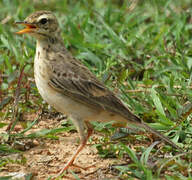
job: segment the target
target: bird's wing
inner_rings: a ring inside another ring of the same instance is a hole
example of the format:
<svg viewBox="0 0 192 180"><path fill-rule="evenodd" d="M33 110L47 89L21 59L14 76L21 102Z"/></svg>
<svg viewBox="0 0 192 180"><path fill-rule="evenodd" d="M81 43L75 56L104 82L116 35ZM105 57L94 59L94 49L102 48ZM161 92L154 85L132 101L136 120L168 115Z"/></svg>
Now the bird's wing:
<svg viewBox="0 0 192 180"><path fill-rule="evenodd" d="M104 84L99 81L91 71L79 61L73 58L71 54L67 54L59 52L54 55L54 59L49 59L50 74L50 78L49 85L56 90L64 94L65 95L69 96L75 100L88 105L108 110L108 111L115 112L122 115L127 119L134 122L140 122L140 119L130 112L126 106L109 90L105 86Z"/></svg>

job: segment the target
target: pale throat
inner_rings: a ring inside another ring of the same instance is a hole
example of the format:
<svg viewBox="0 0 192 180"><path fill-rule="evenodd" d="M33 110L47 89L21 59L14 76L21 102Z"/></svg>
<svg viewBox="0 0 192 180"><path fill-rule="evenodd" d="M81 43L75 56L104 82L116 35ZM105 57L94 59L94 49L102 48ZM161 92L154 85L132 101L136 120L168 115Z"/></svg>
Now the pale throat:
<svg viewBox="0 0 192 180"><path fill-rule="evenodd" d="M47 37L37 38L36 47L36 52L39 51L47 51L47 53L51 51L52 51L56 52L61 50L63 45L62 40L61 42L62 38L59 36L45 36Z"/></svg>

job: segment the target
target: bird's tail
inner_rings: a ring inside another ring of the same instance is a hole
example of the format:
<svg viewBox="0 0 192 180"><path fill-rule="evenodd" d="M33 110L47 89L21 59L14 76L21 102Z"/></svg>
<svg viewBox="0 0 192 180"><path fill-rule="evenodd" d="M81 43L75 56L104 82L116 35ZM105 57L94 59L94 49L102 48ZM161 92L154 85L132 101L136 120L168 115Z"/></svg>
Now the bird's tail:
<svg viewBox="0 0 192 180"><path fill-rule="evenodd" d="M167 143L173 147L177 149L182 152L184 152L183 149L182 149L174 143L168 138L154 129L148 126L146 123L142 122L141 126L145 129L149 131L159 137Z"/></svg>
<svg viewBox="0 0 192 180"><path fill-rule="evenodd" d="M174 143L168 138L159 132L154 129L150 127L138 117L135 115L130 111L129 111L127 107L125 107L124 111L120 114L124 117L130 122L128 123L132 122L135 123L140 126L147 130L148 131L159 137L167 143L173 147L177 149L182 152L184 152L181 148Z"/></svg>

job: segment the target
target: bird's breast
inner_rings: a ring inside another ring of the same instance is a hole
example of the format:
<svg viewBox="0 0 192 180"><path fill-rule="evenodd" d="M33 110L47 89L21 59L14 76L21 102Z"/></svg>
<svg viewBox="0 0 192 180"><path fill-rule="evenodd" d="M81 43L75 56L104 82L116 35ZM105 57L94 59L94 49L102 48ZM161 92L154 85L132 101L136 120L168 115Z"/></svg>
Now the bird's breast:
<svg viewBox="0 0 192 180"><path fill-rule="evenodd" d="M58 111L63 113L67 115L72 115L84 117L90 116L95 110L92 110L91 108L82 105L77 102L70 97L68 96L66 96L60 92L59 92L53 88L49 85L50 75L50 70L47 65L47 60L45 55L42 53L45 53L37 48L36 54L34 62L34 73L36 85L38 90L40 94L44 100Z"/></svg>
<svg viewBox="0 0 192 180"><path fill-rule="evenodd" d="M67 115L72 116L88 121L110 121L119 122L124 124L127 120L120 116L115 113L112 113L105 110L101 108L95 107L90 106L75 100L72 97L65 95L61 92L56 90L49 85L50 75L51 74L50 70L47 65L48 59L45 58L50 57L44 52L42 48L37 48L36 53L34 64L34 73L36 85L38 90L40 94L44 100L58 111Z"/></svg>

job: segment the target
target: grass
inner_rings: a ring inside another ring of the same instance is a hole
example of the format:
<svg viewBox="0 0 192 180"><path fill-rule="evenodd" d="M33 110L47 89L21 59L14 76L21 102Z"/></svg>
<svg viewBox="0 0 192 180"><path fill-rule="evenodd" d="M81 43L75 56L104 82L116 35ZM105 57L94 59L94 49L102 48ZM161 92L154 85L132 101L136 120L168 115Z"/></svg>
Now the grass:
<svg viewBox="0 0 192 180"><path fill-rule="evenodd" d="M39 96L33 80L33 59L35 51L35 40L27 36L18 36L13 33L19 29L13 24L15 21L22 20L31 13L35 11L44 9L53 11L58 18L62 31L62 36L65 43L66 47L106 84L109 88L118 94L130 108L133 112L139 116L152 127L160 131L169 137L174 142L189 153L181 156L175 154L173 149L166 145L158 151L157 148L153 148L154 144L147 148L141 143L147 139L140 135L136 135L134 139L140 141L140 146L130 147L128 142L135 141L128 138L115 143L109 142L109 137L114 129L106 130L110 124L96 125L98 129L106 134L101 143L97 145L99 152L104 158L111 154L121 159L128 153L131 160L127 166L121 166L115 167L119 172L118 176L124 179L132 178L143 179L152 179L163 178L168 180L173 179L192 179L192 159L191 155L192 147L192 122L191 124L192 79L192 4L190 0L175 1L171 0L121 1L106 1L86 0L74 1L76 0L66 1L54 0L42 2L34 1L5 0L0 2L0 86L0 129L7 125L6 120L13 118L13 100L18 86L17 82L21 71L24 66L24 74L20 91L20 97L17 107L18 114L15 118L19 120L19 114L27 112L36 112L39 108L46 109L47 105L42 103L41 98L30 98ZM3 133L0 137L2 137L2 145L0 145L0 152L9 152L5 139L10 135ZM164 154L163 158L154 155L156 153ZM52 134L63 131L59 129L52 131ZM155 166L151 166L149 162L156 162ZM170 154L171 158L166 158L165 154ZM49 132L44 132L43 136L49 134ZM24 128L28 128L25 132L29 129L29 124Z"/></svg>

